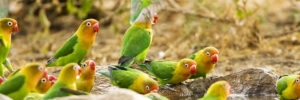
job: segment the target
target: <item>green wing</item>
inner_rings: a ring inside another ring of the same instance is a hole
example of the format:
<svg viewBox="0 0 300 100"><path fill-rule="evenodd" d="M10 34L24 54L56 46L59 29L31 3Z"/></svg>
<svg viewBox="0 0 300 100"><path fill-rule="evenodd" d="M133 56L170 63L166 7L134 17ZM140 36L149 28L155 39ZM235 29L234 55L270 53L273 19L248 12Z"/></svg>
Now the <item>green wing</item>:
<svg viewBox="0 0 300 100"><path fill-rule="evenodd" d="M287 88L288 84L288 81L287 83L289 76L285 76L283 77L277 81L276 86L277 91L279 95L281 95L283 91Z"/></svg>
<svg viewBox="0 0 300 100"><path fill-rule="evenodd" d="M56 82L48 91L43 98L43 100L45 100L52 99L56 97L60 97L69 96L70 94L66 92L61 91L60 89L63 88L68 88L66 84L62 82Z"/></svg>
<svg viewBox="0 0 300 100"><path fill-rule="evenodd" d="M5 47L6 47L5 41L4 41L2 36L1 35L0 33L0 47L1 45Z"/></svg>
<svg viewBox="0 0 300 100"><path fill-rule="evenodd" d="M149 63L146 65L147 69L150 73L155 74L153 75L163 80L167 79L171 79L173 76L173 74L172 74L174 71L176 67L177 63L178 62L166 61L152 61L149 65Z"/></svg>
<svg viewBox="0 0 300 100"><path fill-rule="evenodd" d="M22 87L25 83L24 84L25 80L25 76L23 75L19 75L21 74L17 75L13 77L5 82L0 86L0 93L4 94L6 95L14 92L17 91L22 88Z"/></svg>
<svg viewBox="0 0 300 100"><path fill-rule="evenodd" d="M134 26L134 25L130 27L125 34L123 39L121 53L121 58L119 60L119 64L127 63L132 61L134 57L141 53L149 47L151 42L151 33L145 29L141 28L142 27Z"/></svg>
<svg viewBox="0 0 300 100"><path fill-rule="evenodd" d="M54 54L54 58L58 58L64 56L65 56L72 53L74 50L74 48L78 41L76 40L78 40L78 36L77 35L73 35L70 39L68 39L64 45Z"/></svg>
<svg viewBox="0 0 300 100"><path fill-rule="evenodd" d="M115 84L122 88L128 88L137 78L140 74L141 73L137 71L137 70L129 68L126 69L128 70L123 70L115 68L113 69L111 69L110 72L112 81L116 83Z"/></svg>
<svg viewBox="0 0 300 100"><path fill-rule="evenodd" d="M196 56L196 54L194 54L190 56L187 58L194 60Z"/></svg>

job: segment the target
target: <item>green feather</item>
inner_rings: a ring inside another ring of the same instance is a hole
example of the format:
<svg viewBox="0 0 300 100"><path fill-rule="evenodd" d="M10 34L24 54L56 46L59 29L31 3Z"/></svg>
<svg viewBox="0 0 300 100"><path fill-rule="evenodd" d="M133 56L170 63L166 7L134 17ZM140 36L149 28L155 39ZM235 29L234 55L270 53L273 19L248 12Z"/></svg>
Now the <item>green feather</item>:
<svg viewBox="0 0 300 100"><path fill-rule="evenodd" d="M20 74L16 75L17 76L10 78L12 79L7 80L7 82L4 82L0 87L0 93L7 95L14 92L19 90L20 89L21 89L24 84L25 80L25 76Z"/></svg>
<svg viewBox="0 0 300 100"><path fill-rule="evenodd" d="M77 42L78 40L78 36L77 35L73 35L70 39L68 39L64 45L54 54L54 58L56 58L57 60L57 58L65 56L71 54L74 50L75 45L79 42Z"/></svg>
<svg viewBox="0 0 300 100"><path fill-rule="evenodd" d="M134 58L140 54L141 54L146 51L147 52L148 49L151 43L152 35L150 31L146 29L136 25L132 25L126 32L123 39L122 43L121 54L120 53L121 57L118 62L123 68L124 66L126 67L131 64ZM146 52L144 55L144 58L139 58L141 59L145 59Z"/></svg>
<svg viewBox="0 0 300 100"><path fill-rule="evenodd" d="M65 83L61 82L56 82L50 89L49 91L48 89L48 91L43 98L43 100L54 99L52 98L59 97L70 96L70 94L66 92L60 90L60 88L69 88Z"/></svg>

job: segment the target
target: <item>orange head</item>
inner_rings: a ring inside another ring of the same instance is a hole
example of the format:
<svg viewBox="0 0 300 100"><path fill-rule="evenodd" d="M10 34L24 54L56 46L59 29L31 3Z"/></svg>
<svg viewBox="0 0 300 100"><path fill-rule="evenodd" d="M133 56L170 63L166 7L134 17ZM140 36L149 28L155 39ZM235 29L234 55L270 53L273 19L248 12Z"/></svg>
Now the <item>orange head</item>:
<svg viewBox="0 0 300 100"><path fill-rule="evenodd" d="M84 61L86 62L82 64L83 71L84 70L90 70L95 71L95 67L96 65L94 61L92 60L86 60L88 61Z"/></svg>
<svg viewBox="0 0 300 100"><path fill-rule="evenodd" d="M152 79L146 79L144 82L143 87L144 85L144 89L145 93L144 91L145 94L150 93L157 93L159 89L158 83L154 80Z"/></svg>
<svg viewBox="0 0 300 100"><path fill-rule="evenodd" d="M216 64L218 60L218 54L219 52L216 48L212 47L207 47L206 49L205 47L203 54L204 52L204 55L208 62L213 63L211 64Z"/></svg>
<svg viewBox="0 0 300 100"><path fill-rule="evenodd" d="M84 34L85 33L98 33L99 31L99 22L97 20L93 19L88 19L83 22L82 23L80 26L80 30L82 30Z"/></svg>
<svg viewBox="0 0 300 100"><path fill-rule="evenodd" d="M298 77L297 79L296 77L295 84L298 97L300 97L300 77Z"/></svg>
<svg viewBox="0 0 300 100"><path fill-rule="evenodd" d="M195 75L197 72L196 68L197 64L194 60L188 59L182 59L184 60L180 60L183 62L184 66L184 70L188 71L187 70L192 74Z"/></svg>
<svg viewBox="0 0 300 100"><path fill-rule="evenodd" d="M7 29L4 31L8 31L10 33L14 33L14 35L17 31L18 33L18 25L16 20L11 18L2 18L4 19L0 19L0 24L1 22L0 27L2 29Z"/></svg>

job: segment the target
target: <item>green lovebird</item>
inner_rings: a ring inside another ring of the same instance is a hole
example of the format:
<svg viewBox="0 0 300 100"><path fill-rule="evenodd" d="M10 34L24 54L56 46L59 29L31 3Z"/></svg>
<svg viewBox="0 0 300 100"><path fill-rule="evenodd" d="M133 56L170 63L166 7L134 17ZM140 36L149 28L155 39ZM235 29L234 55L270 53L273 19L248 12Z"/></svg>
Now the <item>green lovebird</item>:
<svg viewBox="0 0 300 100"><path fill-rule="evenodd" d="M279 95L281 100L290 99L299 99L300 97L300 75L287 75L282 77L277 81L276 86L277 92Z"/></svg>
<svg viewBox="0 0 300 100"><path fill-rule="evenodd" d="M61 92L61 88L67 88L75 90L76 89L75 84L76 80L76 76L80 74L81 73L81 69L79 65L75 63L71 63L66 65L62 68L62 69L59 75L58 79L52 87L48 90L43 98L43 100L54 99L52 98L59 97L69 96L72 95L66 92L62 91Z"/></svg>
<svg viewBox="0 0 300 100"><path fill-rule="evenodd" d="M95 75L96 70L95 67L96 66L95 62L91 60L89 60L85 61L82 65L81 63L81 67L82 71L80 76L79 79L76 80L76 84L77 90L79 90L85 92L90 93L90 92L92 89L94 85Z"/></svg>
<svg viewBox="0 0 300 100"><path fill-rule="evenodd" d="M115 68L111 67L109 67L109 72L98 72L111 80L112 84L121 88L127 88L142 94L144 94L152 92L156 93L158 91L159 87L157 82L151 78L146 74L138 70L134 69L115 66Z"/></svg>
<svg viewBox="0 0 300 100"><path fill-rule="evenodd" d="M170 61L146 61L145 64L140 64L139 66L147 71L157 78L160 83L160 85L164 86L166 84L177 84L186 80L189 79L192 74L196 74L197 71L196 68L197 63L193 60L189 59L183 59L178 62Z"/></svg>
<svg viewBox="0 0 300 100"><path fill-rule="evenodd" d="M47 73L45 71L45 66L39 64L33 63L27 65L19 71L14 75L5 81L0 87L0 93L8 96L14 100L23 100L36 86L43 75L43 73Z"/></svg>
<svg viewBox="0 0 300 100"><path fill-rule="evenodd" d="M18 30L18 28L17 21L11 18L3 18L1 19L0 20L0 51L1 49L0 54L0 76L4 77L4 68L3 64L8 61L6 59L6 58L8 55L11 45L11 35L12 33L16 33ZM4 65L6 66L9 71L13 71L12 70L11 66Z"/></svg>
<svg viewBox="0 0 300 100"><path fill-rule="evenodd" d="M122 67L127 67L131 65L133 63L144 63L149 48L151 44L153 32L152 31L152 26L153 22L156 22L157 20L156 10L152 10L152 9L157 7L151 4L152 0L131 0L132 5L131 14L131 20L132 24L127 30L124 35L122 42L122 45L120 55L120 60L119 58L118 64Z"/></svg>
<svg viewBox="0 0 300 100"><path fill-rule="evenodd" d="M200 100L226 100L228 95L230 95L232 93L230 84L228 82L224 81L218 81L214 83L209 87L209 88L207 92L204 96L203 98L197 99Z"/></svg>
<svg viewBox="0 0 300 100"><path fill-rule="evenodd" d="M196 75L192 75L191 78L196 78L201 77L206 78L207 74L212 71L212 70L217 62L218 58L218 55L219 51L214 47L207 47L201 50L189 57L191 59L195 60L197 63L197 73Z"/></svg>
<svg viewBox="0 0 300 100"><path fill-rule="evenodd" d="M78 29L72 37L68 39L65 43L54 55L54 57L49 60L48 61L46 65L47 67L58 66L63 66L70 63L75 63L80 64L84 58L88 53L95 40L97 34L99 30L99 23L97 20L93 19L88 19L81 23L81 24Z"/></svg>

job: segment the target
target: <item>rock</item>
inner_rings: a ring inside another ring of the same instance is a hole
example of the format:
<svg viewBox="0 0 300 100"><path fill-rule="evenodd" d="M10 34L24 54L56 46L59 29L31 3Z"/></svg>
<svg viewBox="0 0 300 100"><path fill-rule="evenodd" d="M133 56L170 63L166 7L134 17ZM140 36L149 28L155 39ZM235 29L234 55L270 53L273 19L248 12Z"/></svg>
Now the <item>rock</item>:
<svg viewBox="0 0 300 100"><path fill-rule="evenodd" d="M59 98L55 98L55 100L150 100L150 99L146 97L131 90L126 89L122 89L118 88L119 89L115 89L110 91L106 94L102 95L89 95L75 96L63 97Z"/></svg>
<svg viewBox="0 0 300 100"><path fill-rule="evenodd" d="M165 89L160 89L159 93L169 98L179 98L183 96L190 96L192 95L195 96L190 98L199 98L203 96L206 92L210 85L217 81L222 80L228 81L231 85L232 90L233 94L241 94L251 96L256 96L268 94L271 95L275 95L276 93L275 87L278 76L275 74L271 72L264 69L258 68L249 68L241 71L237 72L224 76L218 76L220 77L215 76L209 77L205 79L197 79L193 81L187 82L187 85L176 85L171 88L179 89L179 92L176 92Z"/></svg>
<svg viewBox="0 0 300 100"><path fill-rule="evenodd" d="M0 100L13 100L11 98L6 96L2 94L0 94Z"/></svg>

